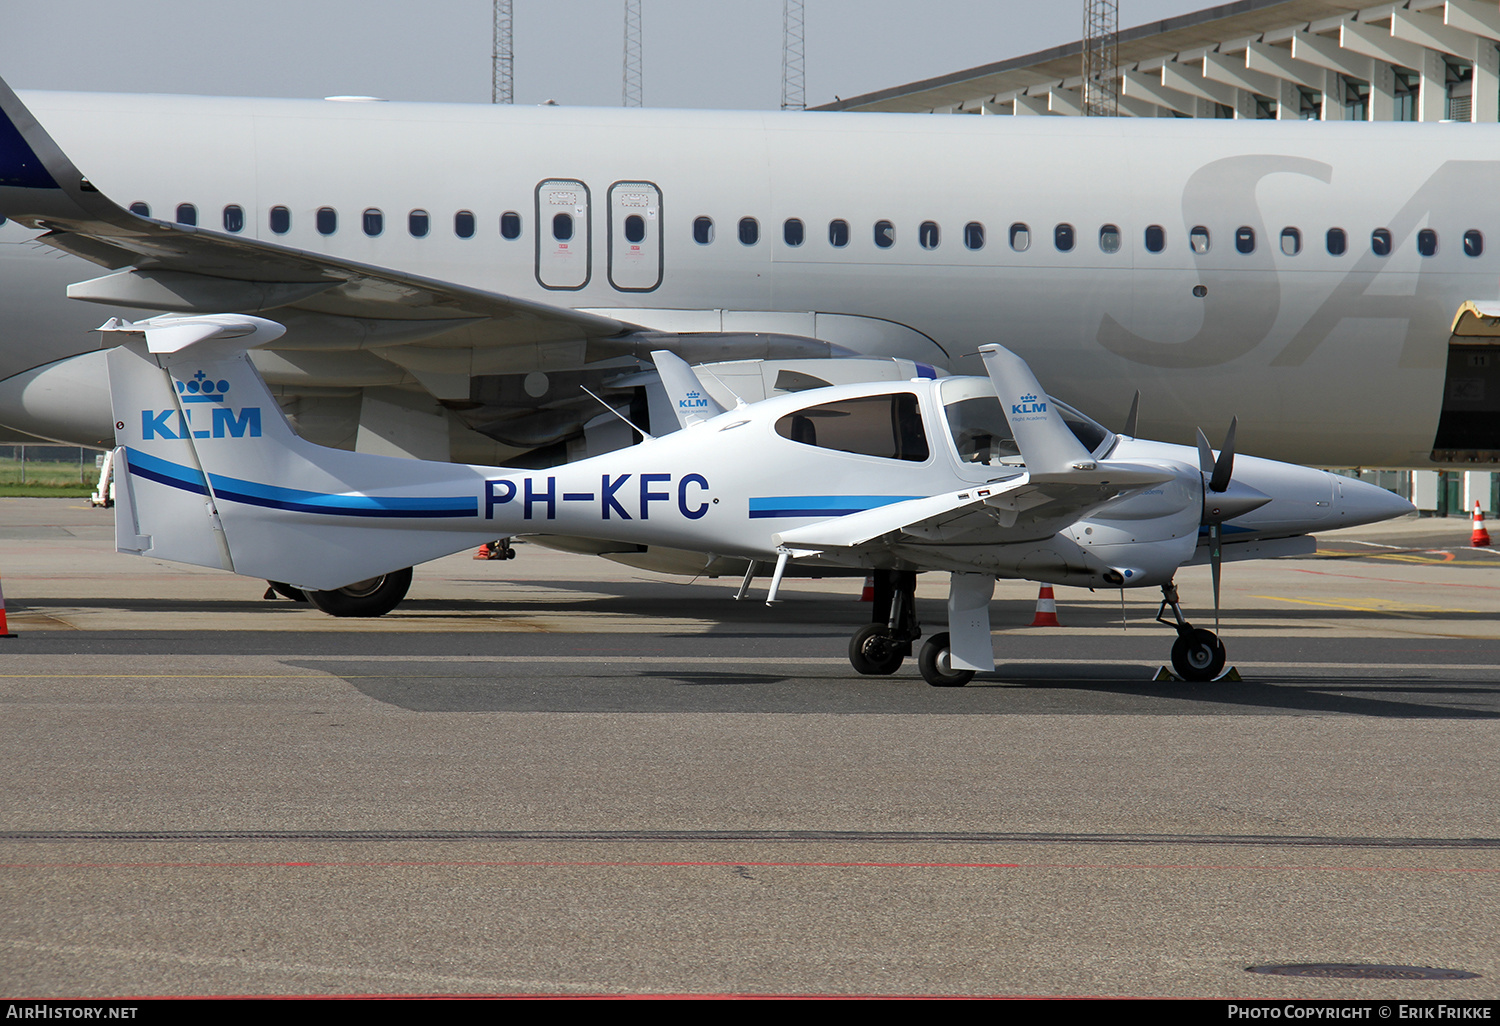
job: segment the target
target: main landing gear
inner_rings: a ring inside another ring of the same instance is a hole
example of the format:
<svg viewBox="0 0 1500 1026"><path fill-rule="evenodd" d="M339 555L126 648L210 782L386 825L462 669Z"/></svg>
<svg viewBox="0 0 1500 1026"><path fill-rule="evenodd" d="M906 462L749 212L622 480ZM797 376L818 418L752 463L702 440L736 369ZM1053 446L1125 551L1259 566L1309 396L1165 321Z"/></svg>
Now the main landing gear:
<svg viewBox="0 0 1500 1026"><path fill-rule="evenodd" d="M1204 682L1215 679L1223 671L1226 661L1226 651L1222 642L1214 632L1192 626L1184 617L1175 583L1169 582L1162 585L1163 599L1156 618L1158 622L1174 628L1179 635L1172 648L1171 659L1173 670L1185 681ZM1170 606L1174 619L1166 619L1163 615Z"/></svg>
<svg viewBox="0 0 1500 1026"><path fill-rule="evenodd" d="M894 673L912 653L912 643L922 635L916 618L915 601L916 572L877 570L874 574L872 622L858 630L850 640L849 657L852 666L859 673L869 675L889 675Z"/></svg>

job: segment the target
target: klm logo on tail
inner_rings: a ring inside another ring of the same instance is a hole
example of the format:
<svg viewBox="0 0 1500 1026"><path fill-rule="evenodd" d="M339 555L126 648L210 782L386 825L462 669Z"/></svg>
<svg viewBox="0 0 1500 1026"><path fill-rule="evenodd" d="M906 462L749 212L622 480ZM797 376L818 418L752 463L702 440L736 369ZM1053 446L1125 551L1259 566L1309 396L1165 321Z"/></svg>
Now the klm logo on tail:
<svg viewBox="0 0 1500 1026"><path fill-rule="evenodd" d="M227 406L227 392L230 386L227 380L215 381L199 370L190 380L175 382L183 410L142 410L142 440L158 438L177 440L189 438L261 438L261 408L251 407L234 410ZM208 404L208 424L204 426L201 406ZM194 412L200 412L195 428Z"/></svg>

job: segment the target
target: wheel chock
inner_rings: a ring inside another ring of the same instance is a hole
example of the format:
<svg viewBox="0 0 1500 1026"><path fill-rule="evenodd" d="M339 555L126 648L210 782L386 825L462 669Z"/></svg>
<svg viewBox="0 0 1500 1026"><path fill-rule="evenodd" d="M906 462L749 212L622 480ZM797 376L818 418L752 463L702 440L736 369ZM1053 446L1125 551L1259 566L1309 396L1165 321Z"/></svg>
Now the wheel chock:
<svg viewBox="0 0 1500 1026"><path fill-rule="evenodd" d="M1155 675L1151 678L1152 682L1170 682L1189 683L1174 673L1169 666L1162 664ZM1215 677L1209 683L1230 682L1243 682L1243 678L1239 673L1236 666L1231 665Z"/></svg>

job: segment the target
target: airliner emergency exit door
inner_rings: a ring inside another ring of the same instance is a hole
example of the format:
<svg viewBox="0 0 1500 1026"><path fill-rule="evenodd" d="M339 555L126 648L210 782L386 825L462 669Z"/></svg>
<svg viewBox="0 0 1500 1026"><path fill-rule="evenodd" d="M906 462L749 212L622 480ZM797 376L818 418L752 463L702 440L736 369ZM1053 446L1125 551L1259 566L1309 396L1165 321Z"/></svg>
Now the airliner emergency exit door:
<svg viewBox="0 0 1500 1026"><path fill-rule="evenodd" d="M662 281L663 263L660 189L652 183L623 181L612 184L608 194L608 273L611 284L619 291L644 292L656 289Z"/></svg>
<svg viewBox="0 0 1500 1026"><path fill-rule="evenodd" d="M574 180L553 179L541 182L536 188L536 236L537 242L535 275L540 285L548 289L577 290L587 286L591 275L591 226L589 189L584 183Z"/></svg>

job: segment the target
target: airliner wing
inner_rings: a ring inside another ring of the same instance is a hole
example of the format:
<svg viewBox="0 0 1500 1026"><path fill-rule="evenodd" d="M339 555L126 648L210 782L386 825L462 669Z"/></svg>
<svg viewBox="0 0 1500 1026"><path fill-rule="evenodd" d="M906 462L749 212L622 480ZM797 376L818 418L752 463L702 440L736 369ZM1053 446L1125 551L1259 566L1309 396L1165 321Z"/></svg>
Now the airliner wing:
<svg viewBox="0 0 1500 1026"><path fill-rule="evenodd" d="M47 233L38 241L118 272L69 287L73 298L173 312L257 312L287 306L314 314L381 321L387 330L365 332L374 341L407 342L463 328L462 345L516 345L606 338L638 330L638 326L618 320L248 238L135 215L95 189L5 83L0 80L0 215Z"/></svg>
<svg viewBox="0 0 1500 1026"><path fill-rule="evenodd" d="M1023 474L1014 479L966 490L899 502L781 532L776 544L800 550L854 550L916 544L1003 545L1048 538L1095 511L1118 496L1173 479L1169 470L1144 465L1100 464L1096 470L1040 475Z"/></svg>

